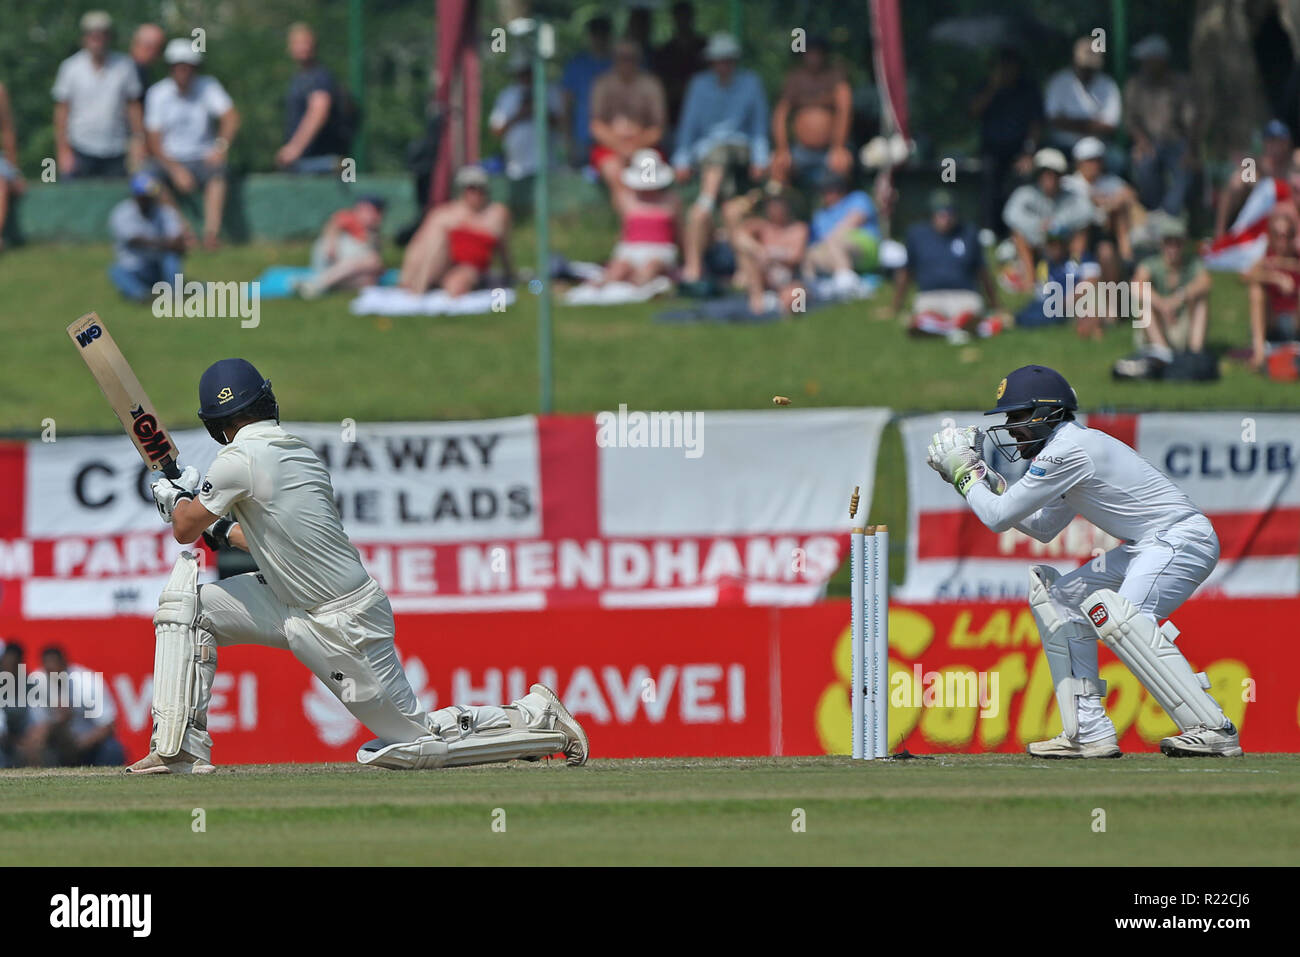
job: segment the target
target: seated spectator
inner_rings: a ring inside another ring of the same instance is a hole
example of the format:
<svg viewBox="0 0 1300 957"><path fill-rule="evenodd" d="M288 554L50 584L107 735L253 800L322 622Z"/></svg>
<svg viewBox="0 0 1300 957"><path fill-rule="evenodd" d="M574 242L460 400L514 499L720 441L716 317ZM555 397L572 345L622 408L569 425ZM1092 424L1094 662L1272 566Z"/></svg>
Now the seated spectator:
<svg viewBox="0 0 1300 957"><path fill-rule="evenodd" d="M761 215L743 215L731 231L730 241L737 263L733 284L747 292L749 311L757 315L774 311L791 312L798 292L805 288L800 278L800 270L808 246L809 226L794 218L789 191L780 190L765 193ZM751 197L738 197L733 203L743 203L752 208Z"/></svg>
<svg viewBox="0 0 1300 957"><path fill-rule="evenodd" d="M166 37L161 27L152 23L146 23L136 27L128 47L128 54L133 63L139 83L140 94L136 99L143 109L145 96L156 78L153 74L153 68L162 58ZM128 152L128 165L131 170L141 169L147 159L147 143L145 138L132 138Z"/></svg>
<svg viewBox="0 0 1300 957"><path fill-rule="evenodd" d="M1081 36L1074 45L1072 69L1060 70L1049 79L1044 95L1044 108L1050 144L1069 152L1083 136L1095 136L1104 142L1111 153L1109 165L1113 170L1123 168L1124 155L1112 145L1112 139L1122 119L1122 103L1120 91L1114 80L1102 71L1105 55L1093 49L1093 39Z"/></svg>
<svg viewBox="0 0 1300 957"><path fill-rule="evenodd" d="M184 223L175 208L162 202L162 184L150 172L139 172L130 181L131 198L122 200L111 211L108 222L110 234L114 243L115 261L108 271L113 284L126 299L142 303L150 301L155 284L163 283L169 286L181 282L182 257L188 245Z"/></svg>
<svg viewBox="0 0 1300 957"><path fill-rule="evenodd" d="M816 273L831 275L836 290L848 291L859 285L859 274L877 267L881 235L876 205L864 190L850 190L848 179L834 175L823 177L821 189L821 207L813 213L811 220L810 247L804 261L804 275L809 278Z"/></svg>
<svg viewBox="0 0 1300 957"><path fill-rule="evenodd" d="M624 30L624 38L633 42L643 51L650 50L654 31L653 24L654 11L658 8L660 0L629 0L629 8Z"/></svg>
<svg viewBox="0 0 1300 957"><path fill-rule="evenodd" d="M916 332L944 335L977 326L987 310L998 309L997 291L985 263L976 228L960 220L953 195L947 189L936 189L931 194L929 202L931 214L929 221L913 224L906 233L907 266L896 270L893 313L901 318L904 300L911 282L915 280L917 289L907 326Z"/></svg>
<svg viewBox="0 0 1300 957"><path fill-rule="evenodd" d="M25 182L18 168L17 140L9 96L4 85L0 83L0 252L4 249L4 233L12 198L19 196L25 191Z"/></svg>
<svg viewBox="0 0 1300 957"><path fill-rule="evenodd" d="M729 34L714 34L705 52L712 69L696 75L689 84L677 133L672 161L679 183L685 183L697 170L701 177L698 197L688 213L684 247L683 281L696 284L702 276L702 258L711 230L713 213L719 203L745 190L740 180L746 172L755 184L763 178L769 162L768 111L763 89L755 73L736 67L740 52L739 43Z"/></svg>
<svg viewBox="0 0 1300 957"><path fill-rule="evenodd" d="M1182 217L1191 185L1199 137L1195 96L1188 76L1169 70L1169 45L1162 36L1152 34L1134 47L1132 57L1140 63L1140 72L1128 80L1124 94L1125 125L1132 143L1131 151L1132 175L1141 203L1148 209L1160 208L1173 217Z"/></svg>
<svg viewBox="0 0 1300 957"><path fill-rule="evenodd" d="M479 166L467 166L458 171L454 182L461 195L456 199L430 210L407 246L402 265L399 285L413 293L422 294L437 286L454 297L475 290L485 277L494 255L499 258L509 283L510 266L507 242L511 216L506 206L489 198L487 173Z"/></svg>
<svg viewBox="0 0 1300 957"><path fill-rule="evenodd" d="M115 732L116 709L110 696L92 670L76 665L70 665L60 647L49 647L42 652L42 669L50 681L51 699L47 706L34 709L31 748L39 753L45 766L113 766L125 764L125 751ZM54 699L55 690L60 685L65 689L67 707Z"/></svg>
<svg viewBox="0 0 1300 957"><path fill-rule="evenodd" d="M1066 323L1077 318L1076 329L1084 338L1101 338L1101 319L1093 309L1080 302L1088 285L1100 278L1100 267L1085 250L1077 254L1071 252L1072 241L1077 235L1077 229L1059 223L1050 226L1044 238L1041 258L1037 264L1037 283L1034 298L1015 315L1015 326L1027 328ZM1090 302L1097 303L1095 295Z"/></svg>
<svg viewBox="0 0 1300 957"><path fill-rule="evenodd" d="M312 248L311 259L312 276L295 284L295 291L305 299L317 298L326 292L338 289L358 289L377 284L384 270L381 253L382 243L380 229L386 204L381 196L363 195L352 207L333 213Z"/></svg>
<svg viewBox="0 0 1300 957"><path fill-rule="evenodd" d="M1300 260L1296 253L1296 225L1289 217L1275 215L1269 219L1267 248L1263 257L1244 275L1249 284L1249 304L1251 335L1251 364L1262 371L1271 349L1282 344L1300 342Z"/></svg>
<svg viewBox="0 0 1300 957"><path fill-rule="evenodd" d="M621 237L605 270L602 282L627 282L637 285L645 285L657 277L669 275L676 267L678 258L677 225L681 210L679 196L671 190L674 180L673 170L655 150L645 149L637 152L622 173L622 188L614 194L614 203L622 219Z"/></svg>
<svg viewBox="0 0 1300 957"><path fill-rule="evenodd" d="M842 68L830 62L828 42L822 37L808 37L805 52L795 54L795 66L788 71L772 117L773 145L772 178L780 183L815 187L826 172L841 176L851 175L853 168L853 157L848 146L848 135L852 120L852 93Z"/></svg>
<svg viewBox="0 0 1300 957"><path fill-rule="evenodd" d="M599 77L613 66L610 45L612 26L608 16L598 15L590 18L586 25L588 48L569 59L561 73L560 87L563 95L569 163L579 168L586 163L593 146L590 111L594 87Z"/></svg>
<svg viewBox="0 0 1300 957"><path fill-rule="evenodd" d="M25 696L20 704L16 698L12 700L0 700L0 768L22 766L39 762L29 746L28 732L31 722L32 710L26 706ZM26 673L23 647L11 641L0 642L0 680L5 682L17 692L20 682L26 681Z"/></svg>
<svg viewBox="0 0 1300 957"><path fill-rule="evenodd" d="M694 8L690 0L679 0L670 7L674 28L670 38L652 53L652 69L664 87L666 101L668 130L676 130L687 88L692 78L709 66L703 55L709 41L705 36L696 32L694 24Z"/></svg>
<svg viewBox="0 0 1300 957"><path fill-rule="evenodd" d="M145 99L145 127L150 152L155 158L155 170L176 193L189 195L202 187L204 214L203 241L207 249L215 248L218 243L227 190L226 163L229 147L240 124L240 116L220 82L208 75L199 75L202 56L188 39L178 38L168 42L165 56L170 75L151 87Z"/></svg>
<svg viewBox="0 0 1300 957"><path fill-rule="evenodd" d="M1176 354L1184 353L1201 354L1205 348L1209 313L1210 275L1198 258L1186 252L1187 228L1177 219L1162 220L1160 229L1161 247L1160 254L1141 261L1133 276L1133 285L1149 284L1151 311L1134 330L1139 359L1147 359L1149 366L1142 377L1155 377L1156 370L1173 362ZM1135 293L1134 299L1140 303L1142 298Z"/></svg>
<svg viewBox="0 0 1300 957"><path fill-rule="evenodd" d="M1137 199L1135 190L1120 177L1104 171L1105 146L1096 137L1085 137L1076 144L1073 151L1076 167L1075 172L1063 178L1063 187L1088 198L1092 206L1093 218L1086 245L1095 252L1105 281L1118 281L1132 264L1133 250L1131 235L1133 212Z"/></svg>
<svg viewBox="0 0 1300 957"><path fill-rule="evenodd" d="M313 29L305 23L295 23L289 28L287 50L299 68L290 81L286 102L285 142L275 153L276 165L286 171L307 174L331 174L337 172L342 156L350 149L351 133L348 127L348 105L332 73L317 60L317 41Z"/></svg>
<svg viewBox="0 0 1300 957"><path fill-rule="evenodd" d="M1259 216L1253 211L1258 208L1261 200L1271 205L1277 192L1275 182L1287 178L1294 144L1289 127L1282 120L1274 119L1267 123L1262 132L1263 150L1255 167L1255 176L1252 180L1241 175L1242 167L1241 162L1234 162L1216 202L1215 237L1219 239L1230 233L1238 233L1250 228Z"/></svg>
<svg viewBox="0 0 1300 957"><path fill-rule="evenodd" d="M129 57L109 50L113 19L103 11L89 11L81 17L82 49L60 63L52 92L56 104L53 118L57 168L65 178L121 177L126 175L126 157L130 138L143 138L139 79L133 62Z"/></svg>
<svg viewBox="0 0 1300 957"><path fill-rule="evenodd" d="M534 177L539 166L539 159L533 107L531 58L525 50L515 48L509 57L509 68L512 74L511 82L498 94L489 116L489 125L493 134L501 139L505 160L505 173L510 185L510 209L518 215L531 208ZM548 85L547 98L549 122L552 129L558 128L563 114L563 104L560 91ZM555 152L551 151L546 163L553 165Z"/></svg>
<svg viewBox="0 0 1300 957"><path fill-rule="evenodd" d="M970 111L980 123L981 191L981 226L994 232L997 237L1005 239L1007 232L1001 214L1008 195L1007 181L1018 165L1027 169L1041 131L1043 110L1040 91L1025 70L1023 57L1013 49L1004 47L999 52L986 85L973 101Z"/></svg>
<svg viewBox="0 0 1300 957"><path fill-rule="evenodd" d="M1086 243L1086 228L1093 220L1093 209L1089 197L1062 187L1062 178L1068 169L1064 154L1053 148L1044 148L1034 155L1035 180L1019 187L1011 194L1003 211L1003 219L1011 232L1018 258L1018 270L1010 269L1003 273L1003 280L1015 291L1028 290L1036 273L1036 263L1042 254L1049 229L1063 230L1072 234L1071 245L1076 258L1080 258Z"/></svg>
<svg viewBox="0 0 1300 957"><path fill-rule="evenodd" d="M667 122L663 87L655 76L641 68L641 52L632 41L621 41L614 46L614 68L597 79L591 93L590 134L595 143L591 150L590 162L599 172L613 196L624 189L622 176L633 153L657 146L662 138Z"/></svg>

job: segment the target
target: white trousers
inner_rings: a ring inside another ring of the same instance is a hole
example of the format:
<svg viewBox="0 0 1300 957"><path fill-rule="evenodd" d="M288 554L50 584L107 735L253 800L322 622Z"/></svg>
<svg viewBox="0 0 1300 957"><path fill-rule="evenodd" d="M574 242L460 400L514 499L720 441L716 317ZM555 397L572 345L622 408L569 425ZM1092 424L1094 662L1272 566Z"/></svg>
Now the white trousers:
<svg viewBox="0 0 1300 957"><path fill-rule="evenodd" d="M257 572L251 572L200 587L198 627L211 633L218 647L252 644L288 650L329 688L358 721L385 744L410 742L431 732L445 736L455 729L462 713L469 711L476 732L511 726L507 708L517 709L527 726L539 725L547 703L532 693L508 706L455 706L428 713L422 710L396 655L394 619L390 602L380 586L372 579L351 594L308 611L282 604ZM206 727L206 713L195 724Z"/></svg>
<svg viewBox="0 0 1300 957"><path fill-rule="evenodd" d="M1098 639L1081 606L1085 598L1098 588L1111 588L1157 622L1170 616L1210 574L1219 559L1219 542L1210 521L1199 513L1165 530L1151 534L1136 543L1122 544L1057 580L1050 593L1059 615L1086 625L1081 633L1091 637L1069 641L1072 676L1098 678ZM1095 741L1115 733L1114 727L1104 710L1099 695L1079 698L1079 741Z"/></svg>

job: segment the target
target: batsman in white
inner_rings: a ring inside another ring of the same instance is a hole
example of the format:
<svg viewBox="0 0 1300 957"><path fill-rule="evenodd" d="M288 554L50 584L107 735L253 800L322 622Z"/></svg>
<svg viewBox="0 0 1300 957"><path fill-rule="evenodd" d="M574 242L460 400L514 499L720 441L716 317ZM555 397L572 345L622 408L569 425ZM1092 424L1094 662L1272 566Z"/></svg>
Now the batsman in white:
<svg viewBox="0 0 1300 957"><path fill-rule="evenodd" d="M148 755L127 769L135 773L205 773L213 770L207 718L219 647L251 643L289 650L331 690L356 719L378 737L357 751L359 763L393 769L433 768L539 758L562 752L572 766L587 762L588 737L551 689L536 683L525 696L507 706L454 706L427 713L421 710L394 651L394 615L384 590L366 572L341 523L327 469L308 445L279 426L279 410L269 383L244 359L224 359L210 366L200 379L200 417L222 447L201 484L196 468L186 468L178 481L163 479L152 485L158 509L180 543L192 543L203 533L212 544L227 544L250 551L260 570L197 587L198 560L189 552L182 553L163 592L155 618L154 728Z"/></svg>
<svg viewBox="0 0 1300 957"><path fill-rule="evenodd" d="M1064 378L1051 368L1033 365L1014 370L998 386L996 407L985 414L1006 413L1006 424L988 429L990 439L1010 460L1033 459L1023 478L1010 485L983 460L984 436L978 428L949 429L934 436L927 462L958 489L982 524L999 533L1014 527L1040 541L1049 543L1077 514L1123 542L1103 556L1063 576L1047 565L1030 568L1029 604L1036 621L1056 691L1064 732L1050 740L1028 744L1029 754L1050 758L1108 758L1121 756L1114 727L1103 707L1105 684L1099 678L1097 640L1104 642L1144 685L1181 731L1159 742L1162 752L1171 756L1242 756L1237 730L1208 692L1206 675L1194 672L1173 641L1179 632L1166 619L1208 576L1219 559L1219 542L1210 521L1177 486L1122 442L1076 422L1077 396Z"/></svg>

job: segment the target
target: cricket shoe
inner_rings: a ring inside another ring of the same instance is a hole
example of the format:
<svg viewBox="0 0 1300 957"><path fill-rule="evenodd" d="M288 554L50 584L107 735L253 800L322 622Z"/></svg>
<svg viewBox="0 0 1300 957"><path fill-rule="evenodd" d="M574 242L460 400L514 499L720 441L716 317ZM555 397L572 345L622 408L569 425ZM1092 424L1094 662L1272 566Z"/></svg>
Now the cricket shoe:
<svg viewBox="0 0 1300 957"><path fill-rule="evenodd" d="M1117 758L1123 756L1114 735L1086 743L1071 740L1062 733L1048 740L1030 743L1027 747L1027 751L1030 755L1041 758L1058 759Z"/></svg>
<svg viewBox="0 0 1300 957"><path fill-rule="evenodd" d="M181 749L174 757L165 758L156 751L151 751L146 756L125 769L125 773L136 774L203 774L212 773L216 770L213 765L204 761Z"/></svg>
<svg viewBox="0 0 1300 957"><path fill-rule="evenodd" d="M563 751L566 756L566 763L572 766L581 766L587 762L589 755L589 745L588 738L583 728L564 706L555 692L545 685L538 683L530 686L530 693L537 694L546 700L549 708L555 715L555 728L563 732L567 738Z"/></svg>
<svg viewBox="0 0 1300 957"><path fill-rule="evenodd" d="M1242 756L1244 752L1240 746L1237 729L1230 721L1226 726L1218 729L1197 728L1160 740L1160 750L1166 755L1172 757L1217 757L1221 756L1232 757Z"/></svg>

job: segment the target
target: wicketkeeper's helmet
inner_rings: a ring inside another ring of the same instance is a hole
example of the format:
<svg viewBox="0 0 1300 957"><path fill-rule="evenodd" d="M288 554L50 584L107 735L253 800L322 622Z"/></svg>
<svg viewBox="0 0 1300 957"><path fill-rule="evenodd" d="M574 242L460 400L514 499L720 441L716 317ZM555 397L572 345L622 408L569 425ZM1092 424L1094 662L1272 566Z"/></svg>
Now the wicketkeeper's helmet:
<svg viewBox="0 0 1300 957"><path fill-rule="evenodd" d="M1073 389L1061 374L1050 368L1038 365L1030 365L1014 370L998 385L995 408L984 412L988 415L1003 413L1009 417L1007 423L989 428L987 432L1001 452L1011 461L1037 454L1057 425L1073 417L1073 413L1078 407L1077 397ZM1031 438L1018 440L1008 433L1013 428L1029 434Z"/></svg>

